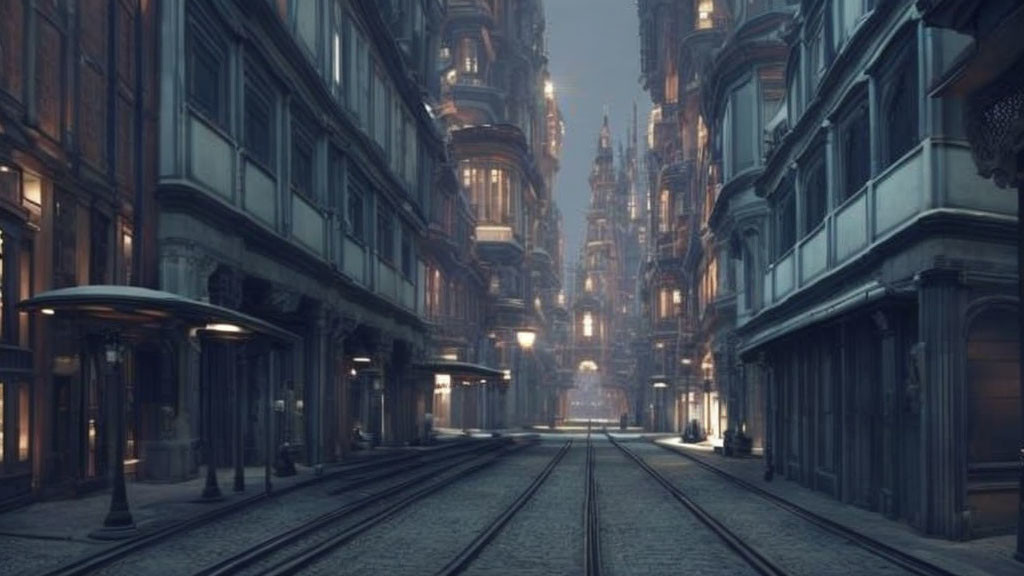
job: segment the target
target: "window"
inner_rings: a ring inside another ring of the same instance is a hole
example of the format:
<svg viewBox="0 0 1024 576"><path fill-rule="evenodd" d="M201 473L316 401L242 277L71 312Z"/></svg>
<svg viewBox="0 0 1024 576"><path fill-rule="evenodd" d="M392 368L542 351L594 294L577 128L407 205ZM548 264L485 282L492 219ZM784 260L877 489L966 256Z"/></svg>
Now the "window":
<svg viewBox="0 0 1024 576"><path fill-rule="evenodd" d="M659 233L668 233L671 229L671 196L669 190L663 188L659 195L659 200L658 229Z"/></svg>
<svg viewBox="0 0 1024 576"><path fill-rule="evenodd" d="M591 312L585 312L583 318L583 335L588 338L593 336L593 318Z"/></svg>
<svg viewBox="0 0 1024 576"><path fill-rule="evenodd" d="M594 284L593 279L592 277L588 275L585 279L585 291L588 292L593 292L594 288Z"/></svg>
<svg viewBox="0 0 1024 576"><path fill-rule="evenodd" d="M743 246L743 263L744 297L747 310L756 311L760 305L760 283L762 274L757 261L757 236L753 233L748 233L745 238Z"/></svg>
<svg viewBox="0 0 1024 576"><path fill-rule="evenodd" d="M731 125L729 134L731 138L730 149L731 161L727 164L729 168L729 177L753 166L755 162L755 149L754 130L756 123L756 111L754 105L754 99L753 84L748 81L732 93L730 98L731 110Z"/></svg>
<svg viewBox="0 0 1024 576"><path fill-rule="evenodd" d="M828 208L828 192L826 170L824 159L820 154L810 162L803 182L802 191L804 220L802 233L806 235L813 231L824 218Z"/></svg>
<svg viewBox="0 0 1024 576"><path fill-rule="evenodd" d="M394 263L395 258L394 249L395 232L394 229L393 216L387 207L381 206L377 212L377 249L379 257L387 263Z"/></svg>
<svg viewBox="0 0 1024 576"><path fill-rule="evenodd" d="M776 210L775 218L776 238L776 258L780 258L794 245L796 238L796 221L795 198L791 181L783 185L785 187L779 192L780 197Z"/></svg>
<svg viewBox="0 0 1024 576"><path fill-rule="evenodd" d="M301 114L293 112L292 122L291 182L294 189L308 198L316 198L315 181L314 142L312 134L306 125Z"/></svg>
<svg viewBox="0 0 1024 576"><path fill-rule="evenodd" d="M77 284L76 279L76 258L77 210L75 202L67 192L61 189L56 189L54 204L54 219L53 228L54 232L53 249L53 278L52 285L53 289L73 286Z"/></svg>
<svg viewBox="0 0 1024 576"><path fill-rule="evenodd" d="M412 187L417 184L417 173L419 168L418 157L418 141L414 123L408 113L405 117L404 145L405 143L405 181Z"/></svg>
<svg viewBox="0 0 1024 576"><path fill-rule="evenodd" d="M343 80L343 70L344 66L342 45L343 39L342 33L343 29L341 3L336 1L334 4L334 11L333 24L331 34L332 68L332 79L338 96L341 96L340 86Z"/></svg>
<svg viewBox="0 0 1024 576"><path fill-rule="evenodd" d="M887 168L912 148L919 141L918 124L918 104L920 97L918 93L916 52L913 43L915 37L911 35L901 48L902 52L895 57L899 60L884 75L881 92L882 98L880 114L884 128L881 132L881 168Z"/></svg>
<svg viewBox="0 0 1024 576"><path fill-rule="evenodd" d="M800 62L799 58L793 58L789 63L787 69L787 91L786 95L788 108L789 125L792 126L796 124L802 111L802 98L800 78Z"/></svg>
<svg viewBox="0 0 1024 576"><path fill-rule="evenodd" d="M410 236L411 232L408 230L404 230L402 235L401 250L401 268L403 276L411 281L413 274L413 268L412 245Z"/></svg>
<svg viewBox="0 0 1024 576"><path fill-rule="evenodd" d="M840 126L839 144L840 160L839 165L842 177L841 196L838 200L842 201L857 193L870 177L870 135L867 105L860 105L854 111Z"/></svg>
<svg viewBox="0 0 1024 576"><path fill-rule="evenodd" d="M252 83L247 82L245 89L244 134L245 145L251 158L269 169L273 169L273 115L269 101Z"/></svg>
<svg viewBox="0 0 1024 576"><path fill-rule="evenodd" d="M222 48L202 29L195 19L203 16L193 16L189 24L186 49L187 53L187 83L189 103L209 120L223 127L227 126L227 58Z"/></svg>
<svg viewBox="0 0 1024 576"><path fill-rule="evenodd" d="M468 74L475 75L479 73L478 48L477 42L473 39L469 38L464 38L461 43L462 47L461 66L461 72Z"/></svg>
<svg viewBox="0 0 1024 576"><path fill-rule="evenodd" d="M712 21L714 3L713 0L697 0L698 15L697 28L700 29L707 29L713 27L713 19Z"/></svg>
<svg viewBox="0 0 1024 576"><path fill-rule="evenodd" d="M359 184L359 178L353 174L349 181L348 189L347 208L348 217L349 233L354 239L360 242L365 242L365 221L363 188Z"/></svg>
<svg viewBox="0 0 1024 576"><path fill-rule="evenodd" d="M670 317L672 313L672 303L671 298L672 292L670 288L664 287L660 291L659 295L658 316L659 319L665 319Z"/></svg>
<svg viewBox="0 0 1024 576"><path fill-rule="evenodd" d="M357 46L358 42L352 23L347 19L343 22L344 40L346 43L346 48L344 52L345 65L344 69L346 93L345 96L347 106L350 111L357 112L357 106L358 96L356 76L357 72Z"/></svg>
<svg viewBox="0 0 1024 576"><path fill-rule="evenodd" d="M388 150L388 144L387 140L388 130L388 118L389 102L387 85L384 80L382 71L378 65L372 65L373 97L371 104L373 107L373 119L372 134L374 139L386 153Z"/></svg>
<svg viewBox="0 0 1024 576"><path fill-rule="evenodd" d="M29 440L30 436L29 432L30 416L30 392L28 384L23 383L18 386L18 461L23 462L29 460Z"/></svg>

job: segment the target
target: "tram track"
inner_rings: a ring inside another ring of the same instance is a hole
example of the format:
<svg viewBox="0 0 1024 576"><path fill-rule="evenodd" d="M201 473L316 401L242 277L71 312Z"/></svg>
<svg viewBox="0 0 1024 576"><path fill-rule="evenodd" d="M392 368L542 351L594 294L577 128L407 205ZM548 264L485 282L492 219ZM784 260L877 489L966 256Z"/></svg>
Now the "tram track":
<svg viewBox="0 0 1024 576"><path fill-rule="evenodd" d="M334 495L357 490L373 483L421 468L428 468L465 454L474 454L495 442L458 441L427 451L376 458L370 461L343 466L327 474L272 491L244 498L193 517L151 530L90 555L76 559L42 574L46 576L75 576L100 572L120 561L135 555L141 555L171 538L185 536L190 532L208 526L265 503L339 481L327 494Z"/></svg>
<svg viewBox="0 0 1024 576"><path fill-rule="evenodd" d="M862 549L907 571L922 576L956 576L953 572L919 558L816 513L774 494L708 463L697 457L654 443L663 450L692 462L741 488L794 515L799 518L835 535L843 538Z"/></svg>
<svg viewBox="0 0 1024 576"><path fill-rule="evenodd" d="M611 435L606 433L607 437L611 444L623 453L660 485L675 499L750 566L757 573L767 576L786 576L787 572L766 558L754 548L706 511L642 458L616 440Z"/></svg>
<svg viewBox="0 0 1024 576"><path fill-rule="evenodd" d="M514 516L519 512L547 480L572 446L574 440L570 439L562 446L550 461L519 496L469 544L464 548L440 570L436 572L434 576L454 576L463 572L487 545L491 543Z"/></svg>
<svg viewBox="0 0 1024 576"><path fill-rule="evenodd" d="M481 456L473 455L447 465L443 471L428 471L365 498L357 502L340 508L295 528L268 539L196 573L196 576L224 576L230 574L258 574L263 576L294 574L326 555L337 550L374 527L421 500L489 466L504 456L533 443L506 444Z"/></svg>
<svg viewBox="0 0 1024 576"><path fill-rule="evenodd" d="M598 492L595 469L596 459L594 453L594 447L589 431L587 437L586 471L583 522L584 575L589 576L600 576L602 567L600 539L600 525Z"/></svg>

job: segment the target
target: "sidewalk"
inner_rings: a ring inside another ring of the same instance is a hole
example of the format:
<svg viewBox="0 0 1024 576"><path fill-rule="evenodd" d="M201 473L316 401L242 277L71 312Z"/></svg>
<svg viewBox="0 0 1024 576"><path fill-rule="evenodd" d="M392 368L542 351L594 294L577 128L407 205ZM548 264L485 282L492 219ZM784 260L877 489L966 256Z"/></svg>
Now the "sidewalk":
<svg viewBox="0 0 1024 576"><path fill-rule="evenodd" d="M1012 575L1019 576L1024 573L1024 565L1014 560L1015 535L998 536L963 542L956 542L923 536L904 523L887 519L883 515L845 504L826 495L812 490L778 476L771 482L763 481L764 461L760 458L727 458L713 453L710 446L685 444L677 436L655 439L655 443L694 457L772 494L860 533L884 542L905 552L953 572L970 576Z"/></svg>
<svg viewBox="0 0 1024 576"><path fill-rule="evenodd" d="M117 545L118 541L103 541L90 538L89 534L102 527L110 505L110 489L74 498L38 502L0 514L0 573L10 573L4 565L17 557L19 565L33 565L32 573L38 573ZM197 502L205 484L205 473L185 482L161 484L130 481L126 483L127 496L133 518L140 536L155 532L174 524L196 518L209 512L258 500L264 496L264 466L245 468L245 492L233 493L234 471L227 468L219 469L217 474L223 500L211 503ZM312 467L296 464L297 475L288 477L271 476L273 492L304 484L313 483L337 470L359 463L387 456L409 448L379 449L354 453L341 463L325 464L319 477Z"/></svg>

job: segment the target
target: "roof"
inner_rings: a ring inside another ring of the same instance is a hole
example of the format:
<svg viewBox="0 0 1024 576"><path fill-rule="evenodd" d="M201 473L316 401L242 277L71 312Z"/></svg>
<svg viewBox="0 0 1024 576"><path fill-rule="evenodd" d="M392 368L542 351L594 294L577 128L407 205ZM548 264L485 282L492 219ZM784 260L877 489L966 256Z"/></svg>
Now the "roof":
<svg viewBox="0 0 1024 576"><path fill-rule="evenodd" d="M480 364L457 361L437 360L414 364L414 368L420 370L440 374L445 373L457 375L474 376L485 378L493 378L504 379L505 373L501 370L496 369Z"/></svg>
<svg viewBox="0 0 1024 576"><path fill-rule="evenodd" d="M299 336L270 323L238 311L189 298L168 292L139 287L119 285L88 285L46 291L17 303L19 308L29 311L51 310L56 317L69 317L113 325L137 327L159 327L175 321L182 322L201 328L214 324L231 324L245 331L265 336L284 342L295 342L299 340Z"/></svg>

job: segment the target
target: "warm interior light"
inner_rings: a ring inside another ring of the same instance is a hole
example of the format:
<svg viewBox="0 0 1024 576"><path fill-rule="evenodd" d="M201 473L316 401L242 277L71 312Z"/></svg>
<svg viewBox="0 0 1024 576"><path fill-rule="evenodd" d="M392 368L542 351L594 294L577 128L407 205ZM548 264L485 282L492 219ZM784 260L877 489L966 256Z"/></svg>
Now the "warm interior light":
<svg viewBox="0 0 1024 576"><path fill-rule="evenodd" d="M223 323L210 323L205 326L206 330L215 332L232 333L239 333L243 332L243 328L235 324Z"/></svg>
<svg viewBox="0 0 1024 576"><path fill-rule="evenodd" d="M55 310L50 308L42 308L40 312L45 315L53 315L55 314Z"/></svg>
<svg viewBox="0 0 1024 576"><path fill-rule="evenodd" d="M502 369L503 375L503 379L507 381L507 380L511 380L511 370L507 369L503 370Z"/></svg>
<svg viewBox="0 0 1024 576"><path fill-rule="evenodd" d="M654 388L666 388L667 386L668 385L664 382L655 382L653 385Z"/></svg>
<svg viewBox="0 0 1024 576"><path fill-rule="evenodd" d="M529 349L533 347L536 337L536 332L529 330L520 330L522 331L517 331L516 336L518 343L523 349Z"/></svg>
<svg viewBox="0 0 1024 576"><path fill-rule="evenodd" d="M353 377L355 377L357 376L357 372L353 367L350 371L350 375Z"/></svg>
<svg viewBox="0 0 1024 576"><path fill-rule="evenodd" d="M10 168L4 165L0 165L0 172L4 173L9 172Z"/></svg>
<svg viewBox="0 0 1024 576"><path fill-rule="evenodd" d="M692 362L691 359L687 358L683 358L680 362L684 365L691 365Z"/></svg>
<svg viewBox="0 0 1024 576"><path fill-rule="evenodd" d="M371 363L371 358L364 356L358 356L353 358L353 362L357 363L368 364L366 363Z"/></svg>
<svg viewBox="0 0 1024 576"><path fill-rule="evenodd" d="M441 358L446 361L456 361L459 359L458 358L457 354L451 353L448 354L443 354L442 353Z"/></svg>
<svg viewBox="0 0 1024 576"><path fill-rule="evenodd" d="M554 84L550 80L546 80L544 86L544 91L545 97L551 99L554 95Z"/></svg>

